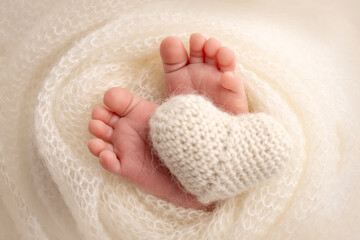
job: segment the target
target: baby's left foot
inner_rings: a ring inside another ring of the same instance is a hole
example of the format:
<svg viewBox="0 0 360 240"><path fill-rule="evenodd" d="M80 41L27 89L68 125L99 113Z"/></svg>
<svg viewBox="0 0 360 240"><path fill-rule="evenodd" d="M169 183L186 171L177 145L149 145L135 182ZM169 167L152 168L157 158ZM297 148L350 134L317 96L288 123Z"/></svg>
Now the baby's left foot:
<svg viewBox="0 0 360 240"><path fill-rule="evenodd" d="M188 55L181 40L176 37L168 37L162 41L160 48L160 53L162 58L164 69L167 95L178 94L198 93L206 96L213 101L216 106L233 114L248 113L248 106L244 88L240 75L235 70L236 63L234 52L228 48L222 47L220 42L214 38L207 39L203 36L199 34L192 34L190 38L190 55Z"/></svg>

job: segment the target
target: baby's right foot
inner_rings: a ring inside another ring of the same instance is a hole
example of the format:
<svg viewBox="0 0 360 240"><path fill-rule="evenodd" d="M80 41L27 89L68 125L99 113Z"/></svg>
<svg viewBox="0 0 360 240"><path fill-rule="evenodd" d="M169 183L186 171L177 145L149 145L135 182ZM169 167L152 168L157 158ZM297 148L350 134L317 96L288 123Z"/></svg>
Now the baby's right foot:
<svg viewBox="0 0 360 240"><path fill-rule="evenodd" d="M108 171L123 177L129 180L153 195L176 204L187 208L206 209L206 206L197 201L196 197L183 191L178 182L174 181L169 171L152 152L152 148L148 141L148 127L149 121L158 105L145 100L121 88L111 88L104 94L104 103L108 108L101 106L96 106L93 110L92 115L92 119L89 124L89 132L98 137L89 141L88 146L91 153L99 158L102 166Z"/></svg>
<svg viewBox="0 0 360 240"><path fill-rule="evenodd" d="M200 93L206 96L212 100L214 104L224 110L234 114L248 113L248 106L246 97L244 87L239 74L234 71L236 63L234 53L229 48L221 47L221 43L218 40L211 38L207 40L205 37L199 34L192 34L190 38L190 58L188 55L181 40L176 37L168 37L162 41L160 48L160 53L162 58L165 74L166 88L168 96L174 94Z"/></svg>

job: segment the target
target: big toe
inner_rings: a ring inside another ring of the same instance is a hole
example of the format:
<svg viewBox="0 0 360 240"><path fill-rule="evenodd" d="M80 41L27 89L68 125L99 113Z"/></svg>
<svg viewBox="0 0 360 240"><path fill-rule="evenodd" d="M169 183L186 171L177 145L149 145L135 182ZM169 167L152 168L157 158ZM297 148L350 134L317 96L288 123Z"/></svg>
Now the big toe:
<svg viewBox="0 0 360 240"><path fill-rule="evenodd" d="M116 113L119 117L123 117L125 116L139 103L140 99L136 96L134 95L130 92L123 88L118 87L114 87L107 90L104 95L104 99L103 100L105 105L110 108L110 110Z"/></svg>
<svg viewBox="0 0 360 240"><path fill-rule="evenodd" d="M186 65L188 61L188 55L186 50L182 42L179 38L172 36L165 38L162 42L160 46L160 53L163 63L163 65L165 73L168 73L173 72L180 69Z"/></svg>
<svg viewBox="0 0 360 240"><path fill-rule="evenodd" d="M117 87L113 87L105 92L103 101L106 106L120 117L124 117L132 123L134 123L134 129L139 131L143 130L144 126L149 118L151 117L154 111L157 106L156 104L148 101L136 95L135 95L123 88Z"/></svg>

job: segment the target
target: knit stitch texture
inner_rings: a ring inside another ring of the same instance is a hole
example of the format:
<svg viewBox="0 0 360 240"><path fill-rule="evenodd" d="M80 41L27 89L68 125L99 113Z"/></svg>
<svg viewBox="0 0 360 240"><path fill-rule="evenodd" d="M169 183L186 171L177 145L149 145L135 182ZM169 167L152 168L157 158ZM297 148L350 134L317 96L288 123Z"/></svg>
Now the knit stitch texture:
<svg viewBox="0 0 360 240"><path fill-rule="evenodd" d="M199 95L181 95L172 98L158 107L150 122L150 133L152 142L159 156L187 191L197 196L198 200L206 204L231 197L241 193L261 182L274 176L282 169L290 156L291 142L284 128L273 118L263 113L234 116L218 109L209 101Z"/></svg>
<svg viewBox="0 0 360 240"><path fill-rule="evenodd" d="M43 0L39 1L0 0L0 239L53 240L57 239L76 240L265 240L359 240L360 228L360 147L360 67L360 43L359 25L351 21L351 15L358 19L359 0L332 0L326 1L292 0L217 1L213 0L110 0ZM242 194L218 202L212 212L183 208L153 196L125 179L102 169L97 158L90 154L86 144L92 137L87 128L94 105L102 104L104 92L111 87L122 87L147 100L160 104L165 100L164 77L159 49L161 41L169 35L178 36L188 49L189 36L195 32L216 38L235 52L237 60L236 70L242 74L251 113L264 113L273 118L285 128L294 146L289 160L277 175L252 187Z"/></svg>

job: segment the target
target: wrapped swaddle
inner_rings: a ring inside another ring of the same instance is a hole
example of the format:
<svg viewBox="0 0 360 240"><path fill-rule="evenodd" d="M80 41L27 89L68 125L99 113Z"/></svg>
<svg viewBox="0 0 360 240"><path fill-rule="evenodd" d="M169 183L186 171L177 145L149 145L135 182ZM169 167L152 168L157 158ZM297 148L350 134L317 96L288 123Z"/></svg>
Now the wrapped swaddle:
<svg viewBox="0 0 360 240"><path fill-rule="evenodd" d="M274 1L272 7L265 1L248 2L228 1L139 1L60 1L47 0L43 1L1 1L0 6L0 227L0 239L94 239L98 240L123 239L326 239L359 239L359 214L360 142L359 73L356 69L358 47L355 40L360 38L355 32L343 49L351 49L347 55L335 48L315 34L320 25L324 35L332 29L322 21L307 33L295 20L300 15L285 1ZM85 143L92 137L87 129L92 107L102 102L103 93L110 87L120 86L148 100L161 104L165 101L164 79L159 51L160 41L168 35L178 35L185 43L192 32L200 32L208 37L215 37L234 50L237 57L237 70L242 73L251 113L267 114L282 126L293 146L286 163L277 174L232 197L218 201L213 211L208 212L182 208L152 196L127 181L102 169L96 158L89 153ZM351 31L351 24L344 22L332 26L340 31ZM298 6L319 7L299 0Z"/></svg>

